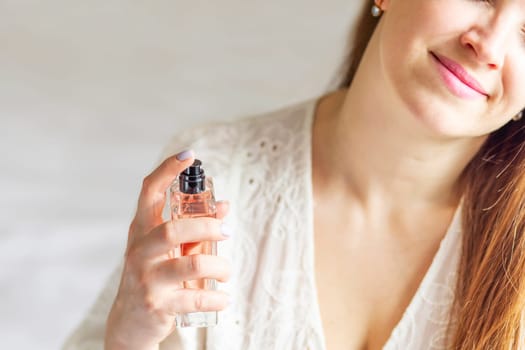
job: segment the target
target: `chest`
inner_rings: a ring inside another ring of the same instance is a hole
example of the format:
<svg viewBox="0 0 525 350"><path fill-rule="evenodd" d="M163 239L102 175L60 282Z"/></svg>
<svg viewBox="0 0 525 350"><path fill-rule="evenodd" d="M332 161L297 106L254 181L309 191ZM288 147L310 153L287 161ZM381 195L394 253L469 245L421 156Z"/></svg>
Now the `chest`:
<svg viewBox="0 0 525 350"><path fill-rule="evenodd" d="M427 271L438 248L442 235L433 235L409 238L387 232L378 232L368 231L364 225L357 225L324 216L315 215L314 226L315 254L315 270L319 304L327 349L334 350L340 349L373 350L381 349L388 340L393 330L402 318L404 312L410 303Z"/></svg>

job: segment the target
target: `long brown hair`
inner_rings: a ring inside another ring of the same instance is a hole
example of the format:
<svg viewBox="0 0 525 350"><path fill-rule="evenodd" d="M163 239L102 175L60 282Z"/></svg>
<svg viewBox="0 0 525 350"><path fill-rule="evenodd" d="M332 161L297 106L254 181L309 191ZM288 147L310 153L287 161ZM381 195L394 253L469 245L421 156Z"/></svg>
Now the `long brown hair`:
<svg viewBox="0 0 525 350"><path fill-rule="evenodd" d="M525 157L525 125L523 121L511 121L498 130L490 134L482 146L464 170L460 180L463 197L462 206L462 251L459 265L454 303L451 312L451 321L448 329L450 342L447 348L466 350L478 349L495 350L518 350L525 340ZM355 28L354 35L350 40L353 44L343 67L344 73L340 88L349 87L377 22L368 12L370 8L365 6Z"/></svg>

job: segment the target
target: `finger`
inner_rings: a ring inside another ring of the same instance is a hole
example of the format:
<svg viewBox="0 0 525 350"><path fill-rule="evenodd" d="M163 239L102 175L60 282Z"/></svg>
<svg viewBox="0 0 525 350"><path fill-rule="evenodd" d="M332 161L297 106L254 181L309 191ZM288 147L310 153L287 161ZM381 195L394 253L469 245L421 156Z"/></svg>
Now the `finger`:
<svg viewBox="0 0 525 350"><path fill-rule="evenodd" d="M129 258L150 259L164 255L169 251L182 243L209 241L219 241L227 239L231 234L231 230L228 225L216 218L202 217L203 218L180 219L172 221L168 221L156 227L148 234L140 238L133 243L127 253Z"/></svg>
<svg viewBox="0 0 525 350"><path fill-rule="evenodd" d="M163 298L165 304L164 309L169 314L174 315L178 313L185 313L203 311L218 311L222 310L228 306L230 298L225 292L208 290L180 289L172 293L169 297Z"/></svg>
<svg viewBox="0 0 525 350"><path fill-rule="evenodd" d="M230 205L229 201L224 200L222 201L218 201L216 204L216 218L218 219L222 219L227 215L229 211Z"/></svg>
<svg viewBox="0 0 525 350"><path fill-rule="evenodd" d="M183 256L178 258L166 260L157 264L152 273L156 285L161 286L172 286L180 283L184 281L190 281L202 279L214 279L224 283L229 279L231 272L231 263L226 259L219 256L196 254L197 255Z"/></svg>
<svg viewBox="0 0 525 350"><path fill-rule="evenodd" d="M147 230L158 223L162 216L162 212L165 204L166 196L166 191L169 186L181 172L192 164L195 158L192 150L182 152L165 160L150 174L144 179L142 189L139 197L136 218L137 225Z"/></svg>

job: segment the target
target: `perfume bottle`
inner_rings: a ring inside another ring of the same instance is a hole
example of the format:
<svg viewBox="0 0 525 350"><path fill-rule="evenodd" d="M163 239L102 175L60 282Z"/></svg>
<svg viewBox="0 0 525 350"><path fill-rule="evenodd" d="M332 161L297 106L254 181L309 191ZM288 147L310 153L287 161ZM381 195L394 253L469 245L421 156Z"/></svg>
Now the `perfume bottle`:
<svg viewBox="0 0 525 350"><path fill-rule="evenodd" d="M216 207L213 186L213 182L210 177L206 177L200 160L196 159L192 165L183 171L173 183L170 189L170 202L171 216L172 220L184 218L209 217L216 217ZM207 327L217 325L218 314L215 310L211 312L204 312L182 313L176 315L176 327ZM176 247L170 255L174 257L187 256L196 254L217 255L217 241L201 241L199 242L184 243ZM184 288L213 290L217 290L217 281L213 279L199 279L183 282Z"/></svg>

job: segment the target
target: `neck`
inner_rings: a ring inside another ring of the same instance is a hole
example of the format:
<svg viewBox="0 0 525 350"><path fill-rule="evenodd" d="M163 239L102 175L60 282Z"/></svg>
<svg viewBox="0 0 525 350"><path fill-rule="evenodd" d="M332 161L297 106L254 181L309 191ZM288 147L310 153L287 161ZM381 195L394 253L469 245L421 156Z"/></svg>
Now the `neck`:
<svg viewBox="0 0 525 350"><path fill-rule="evenodd" d="M394 108L381 108L389 102L361 93L367 89L356 89L337 91L321 100L318 106L314 124L313 148L314 176L319 187L340 193L345 193L360 203L362 207L372 210L384 209L389 211L404 208L445 206L449 207L456 206L461 196L459 182L462 171L478 150L484 140L480 138L446 139L433 136L421 126L415 117L407 112L395 112Z"/></svg>

